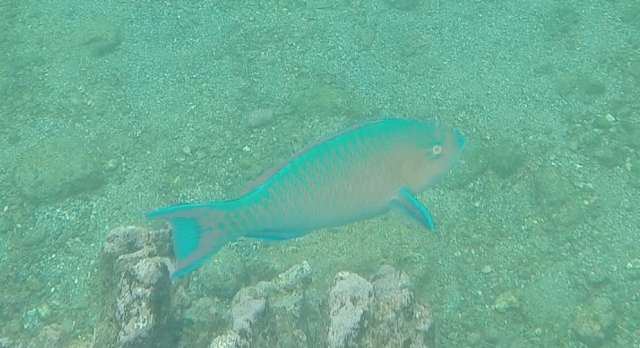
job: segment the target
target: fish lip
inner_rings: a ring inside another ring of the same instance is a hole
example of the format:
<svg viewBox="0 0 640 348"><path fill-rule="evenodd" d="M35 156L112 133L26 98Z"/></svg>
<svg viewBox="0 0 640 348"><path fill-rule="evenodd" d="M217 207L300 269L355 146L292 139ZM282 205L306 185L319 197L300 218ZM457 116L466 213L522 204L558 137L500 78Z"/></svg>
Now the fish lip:
<svg viewBox="0 0 640 348"><path fill-rule="evenodd" d="M465 146L466 145L466 141L464 137L460 131L455 129L453 131L455 138L455 143L460 147L458 148L463 149Z"/></svg>

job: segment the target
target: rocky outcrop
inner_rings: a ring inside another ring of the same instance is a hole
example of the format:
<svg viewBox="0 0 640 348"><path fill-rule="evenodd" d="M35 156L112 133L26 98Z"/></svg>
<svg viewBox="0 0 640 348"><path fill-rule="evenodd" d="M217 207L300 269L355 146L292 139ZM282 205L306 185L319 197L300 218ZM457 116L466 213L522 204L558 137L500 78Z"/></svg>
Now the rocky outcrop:
<svg viewBox="0 0 640 348"><path fill-rule="evenodd" d="M374 348L390 347L425 348L434 346L433 335L431 331L432 319L431 314L426 306L417 302L410 288L410 279L406 273L397 271L389 266L382 266L372 278L370 282L356 274L345 272L339 272L334 278L333 285L328 294L327 298L326 307L330 322L327 332L327 348Z"/></svg>
<svg viewBox="0 0 640 348"><path fill-rule="evenodd" d="M294 266L273 279L240 289L228 300L228 292L208 294L192 302L187 294L191 276L172 283L170 277L172 264L170 234L168 230L152 231L139 227L119 227L109 233L101 249L99 260L103 279L103 293L101 306L105 313L94 329L93 335L85 336L81 339L73 339L61 325L53 324L46 326L35 336L26 341L0 337L0 346L13 348L34 347L66 347L81 348L94 347L117 348L174 348L179 347L212 348L434 348L431 313L425 305L416 301L408 275L389 266L382 266L369 280L353 272L337 272L328 291L319 295L311 285L313 272L307 261Z"/></svg>
<svg viewBox="0 0 640 348"><path fill-rule="evenodd" d="M244 288L237 293L231 306L229 330L216 337L209 348L266 348L270 347L293 348L318 347L318 342L323 342L320 346L330 348L370 348L391 347L423 348L434 347L431 314L426 306L417 302L410 288L410 280L407 275L388 266L382 266L370 281L354 273L340 272L335 276L331 287L319 306L306 292L311 278L311 268L306 262L292 268L272 281L259 283L253 287Z"/></svg>
<svg viewBox="0 0 640 348"><path fill-rule="evenodd" d="M179 337L179 327L181 322L182 308L181 304L186 301L179 285L172 289L169 275L172 264L166 253L169 240L169 231L150 231L137 227L120 227L111 231L102 249L102 256L107 287L113 286L114 292L114 322L117 329L114 345L119 348L137 347L148 348L174 347Z"/></svg>

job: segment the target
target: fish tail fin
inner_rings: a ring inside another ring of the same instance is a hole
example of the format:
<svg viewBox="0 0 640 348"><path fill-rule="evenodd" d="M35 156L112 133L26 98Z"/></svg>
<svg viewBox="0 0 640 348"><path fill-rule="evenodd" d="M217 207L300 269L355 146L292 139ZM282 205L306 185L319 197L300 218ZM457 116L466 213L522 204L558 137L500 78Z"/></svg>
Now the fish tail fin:
<svg viewBox="0 0 640 348"><path fill-rule="evenodd" d="M148 214L146 218L166 220L172 226L172 238L175 261L175 267L171 275L171 280L176 280L186 275L196 269L210 258L216 252L235 237L224 228L224 224L214 223L224 221L228 211L228 203L218 203L196 204L175 206L154 211Z"/></svg>

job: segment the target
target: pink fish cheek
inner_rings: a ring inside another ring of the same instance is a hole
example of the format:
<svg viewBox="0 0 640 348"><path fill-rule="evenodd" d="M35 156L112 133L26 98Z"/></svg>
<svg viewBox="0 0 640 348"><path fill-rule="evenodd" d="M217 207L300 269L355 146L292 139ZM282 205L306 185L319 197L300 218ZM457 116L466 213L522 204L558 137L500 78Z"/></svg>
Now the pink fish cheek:
<svg viewBox="0 0 640 348"><path fill-rule="evenodd" d="M422 182L425 176L425 172L429 170L429 161L425 155L421 153L412 155L405 154L404 156L405 160L401 167L401 175L405 185L410 187L414 187Z"/></svg>
<svg viewBox="0 0 640 348"><path fill-rule="evenodd" d="M420 162L420 166L415 175L415 181L417 190L422 190L429 186L436 184L445 173L446 173L453 163L450 154L442 153L440 155L432 158L426 159Z"/></svg>
<svg viewBox="0 0 640 348"><path fill-rule="evenodd" d="M424 183L426 184L431 184L433 179L438 176L440 172L439 167L440 167L437 162L438 161L429 161L431 162L422 167L421 175L421 179L427 182Z"/></svg>

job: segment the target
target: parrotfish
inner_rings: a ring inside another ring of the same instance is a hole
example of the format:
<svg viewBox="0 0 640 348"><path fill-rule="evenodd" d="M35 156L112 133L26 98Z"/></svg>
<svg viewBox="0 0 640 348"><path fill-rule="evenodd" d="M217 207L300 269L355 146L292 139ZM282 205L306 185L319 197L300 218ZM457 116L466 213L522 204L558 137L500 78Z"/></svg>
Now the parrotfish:
<svg viewBox="0 0 640 348"><path fill-rule="evenodd" d="M331 228L374 217L395 209L405 213L427 229L434 230L435 226L430 212L415 196L436 183L459 159L465 140L459 131L431 123L413 120L395 119L382 119L353 126L303 149L256 180L242 197L233 200L174 206L150 212L147 217L153 219L165 219L171 226L175 264L171 276L174 281L196 269L227 243L241 237L278 241L301 237L317 229Z"/></svg>

